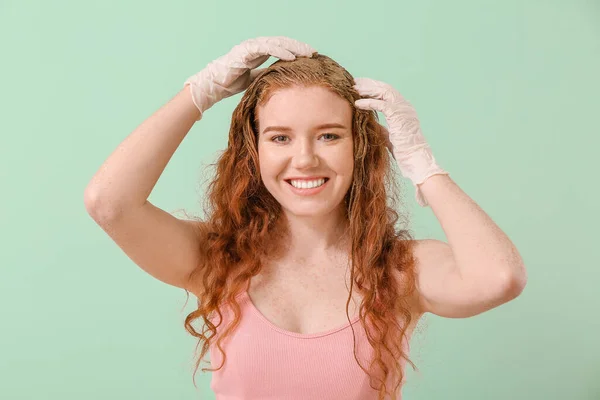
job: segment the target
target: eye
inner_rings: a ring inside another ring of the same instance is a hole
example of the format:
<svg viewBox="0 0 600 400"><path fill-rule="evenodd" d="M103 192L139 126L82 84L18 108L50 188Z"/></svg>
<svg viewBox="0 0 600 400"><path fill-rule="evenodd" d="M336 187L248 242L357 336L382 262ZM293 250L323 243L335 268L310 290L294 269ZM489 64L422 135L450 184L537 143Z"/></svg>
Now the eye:
<svg viewBox="0 0 600 400"><path fill-rule="evenodd" d="M340 138L340 136L335 134L329 133L324 133L326 134L322 134L321 137L326 136L332 136L333 138L329 140L326 140L327 142L335 140ZM272 141L276 143L284 143L284 142L280 140L276 140L276 139L281 138L287 138L287 136L285 135L279 135L271 138L271 142Z"/></svg>
<svg viewBox="0 0 600 400"><path fill-rule="evenodd" d="M334 134L330 133L326 133L321 136L323 136L327 135L335 137L335 139L337 139L341 136ZM332 140L334 140L333 138Z"/></svg>
<svg viewBox="0 0 600 400"><path fill-rule="evenodd" d="M288 136L280 135L279 136L275 136L271 138L271 141L278 143L282 143L281 141L275 140L275 139L283 137L287 137Z"/></svg>

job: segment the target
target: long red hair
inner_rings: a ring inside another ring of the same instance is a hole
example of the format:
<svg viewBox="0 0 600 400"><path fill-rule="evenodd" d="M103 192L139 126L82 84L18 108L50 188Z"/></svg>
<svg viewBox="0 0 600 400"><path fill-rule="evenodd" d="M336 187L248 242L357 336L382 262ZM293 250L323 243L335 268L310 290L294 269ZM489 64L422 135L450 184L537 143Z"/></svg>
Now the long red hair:
<svg viewBox="0 0 600 400"><path fill-rule="evenodd" d="M285 243L289 234L284 223L280 224L281 206L265 187L261 179L257 149L258 137L256 107L264 104L277 89L295 86L319 86L329 89L348 101L353 111L354 172L352 184L344 199L351 243L350 291L346 306L347 317L354 285L362 297L359 312L361 323L366 327L368 320L367 338L375 353L368 370L361 365L356 355L356 340L354 348L355 358L360 368L370 375L372 388L378 390L380 400L389 392L395 400L403 379L402 360L406 360L416 369L402 348L402 340L408 340L406 332L412 318L408 300L415 287L414 261L412 250L414 241L410 231L397 226L400 221L405 227L408 219L394 210L400 203L400 196L391 158L379 129L377 112L355 108L354 101L361 97L353 87L354 79L344 68L327 56L315 53L312 58L300 57L292 61L278 60L252 81L232 114L228 145L215 164L216 172L208 188L204 208L207 218L201 222L203 259L189 277L190 286L198 297L198 308L187 316L184 324L187 331L199 340L202 350L195 364L194 377L222 322L221 305L226 302L233 305L234 319L220 334L216 344L224 357L222 365L216 369L202 368L203 372L220 370L226 361L226 355L221 346L222 341L238 326L242 311L235 297L247 288L249 280L261 271L262 261L275 256L279 243ZM385 385L390 374L395 374L395 386L391 391ZM191 324L200 318L205 322L199 333ZM217 314L221 320L216 326L211 322L210 317Z"/></svg>

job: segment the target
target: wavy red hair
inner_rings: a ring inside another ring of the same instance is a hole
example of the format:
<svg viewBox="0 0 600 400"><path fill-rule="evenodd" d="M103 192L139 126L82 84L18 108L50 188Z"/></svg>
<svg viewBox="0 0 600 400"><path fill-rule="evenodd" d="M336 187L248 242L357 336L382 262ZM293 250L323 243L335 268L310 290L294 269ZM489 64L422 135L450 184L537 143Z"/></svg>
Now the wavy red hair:
<svg viewBox="0 0 600 400"><path fill-rule="evenodd" d="M399 221L406 225L407 219L394 210L400 203L400 194L385 138L380 132L377 112L355 108L354 101L361 97L354 87L354 78L344 68L327 56L315 53L312 58L300 57L292 61L278 60L256 77L245 91L232 115L228 145L215 164L216 172L209 186L205 199L204 212L208 217L201 222L203 259L189 277L190 287L198 297L198 308L186 317L184 327L203 347L195 365L194 377L222 322L220 306L226 302L233 305L234 319L219 336L216 345L223 355L223 364L217 369L202 368L203 372L220 370L226 361L226 355L221 346L222 341L237 327L241 317L241 309L234 297L248 287L249 279L261 272L262 261L278 255L273 253L282 247L272 243L284 243L289 233L281 222L282 207L267 190L261 179L258 156L257 106L265 104L276 90L296 86L321 86L332 91L348 101L353 111L354 172L352 184L344 198L351 248L350 291L346 306L347 317L354 286L362 296L359 312L361 323L366 326L367 338L375 353L368 370L361 365L356 355L356 337L354 348L355 359L362 370L370 375L372 388L379 391L379 398L383 399L389 390L385 384L390 374L394 374L394 388L389 392L395 400L403 379L402 360L406 360L416 369L402 348L402 340L408 340L406 332L412 318L409 299L415 288L414 259L412 249L414 241L410 231L397 226ZM202 332L198 332L192 324L201 317L204 322ZM221 320L216 326L210 317L218 314ZM211 336L204 335L210 330Z"/></svg>

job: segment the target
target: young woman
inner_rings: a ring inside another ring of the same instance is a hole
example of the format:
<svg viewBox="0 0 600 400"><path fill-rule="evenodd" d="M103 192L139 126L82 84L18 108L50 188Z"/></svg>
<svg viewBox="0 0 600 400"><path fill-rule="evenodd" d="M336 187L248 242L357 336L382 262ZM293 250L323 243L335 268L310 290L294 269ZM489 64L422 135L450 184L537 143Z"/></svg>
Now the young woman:
<svg viewBox="0 0 600 400"><path fill-rule="evenodd" d="M217 399L400 399L407 361L411 334L425 311L448 318L466 318L491 309L519 296L526 283L526 272L517 249L478 205L437 164L424 137L414 108L392 86L368 78L354 79L343 67L305 44L286 37L261 37L243 42L187 80L182 90L127 137L96 173L85 192L86 207L91 216L135 263L157 279L197 295L198 308L186 317L185 328L203 344L196 368L210 349L212 383ZM228 146L217 162L216 174L207 194L206 219L179 219L146 201L164 168L194 123L217 101L245 91L232 116ZM431 207L449 241L415 240L408 230L395 227L400 217L394 208L398 198L392 166L395 161L402 175L414 184L418 205ZM255 69L272 56L281 59L266 69ZM376 110L385 114L388 129L378 123ZM192 323L202 319L202 333Z"/></svg>

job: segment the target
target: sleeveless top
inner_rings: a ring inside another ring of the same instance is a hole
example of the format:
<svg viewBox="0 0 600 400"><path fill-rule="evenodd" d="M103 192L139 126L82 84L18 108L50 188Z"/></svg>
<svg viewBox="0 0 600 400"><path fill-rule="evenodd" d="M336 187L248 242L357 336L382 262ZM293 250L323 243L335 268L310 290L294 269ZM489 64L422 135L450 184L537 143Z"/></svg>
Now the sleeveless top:
<svg viewBox="0 0 600 400"><path fill-rule="evenodd" d="M373 349L367 340L366 333L358 316L341 326L323 332L311 334L301 334L282 329L272 323L256 308L247 292L243 291L236 298L240 305L241 315L239 324L221 344L227 358L223 365L223 355L216 345L220 330L225 329L233 318L233 309L221 309L223 320L210 347L210 364L213 369L222 366L220 370L213 371L210 386L218 400L369 400L378 398L378 392L370 387L370 376L359 367L354 356L353 327L356 340L357 356L364 368L368 371ZM210 320L216 325L220 318L216 313ZM403 349L408 355L409 343L404 339ZM388 379L387 390L390 391L392 382ZM396 399L401 400L401 392ZM403 369L406 361L402 360Z"/></svg>

